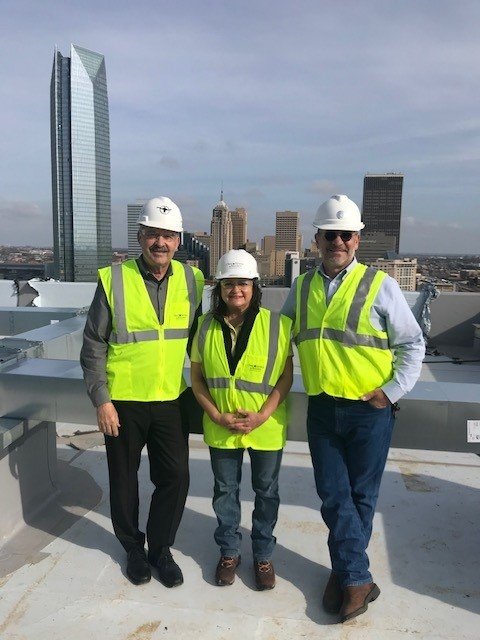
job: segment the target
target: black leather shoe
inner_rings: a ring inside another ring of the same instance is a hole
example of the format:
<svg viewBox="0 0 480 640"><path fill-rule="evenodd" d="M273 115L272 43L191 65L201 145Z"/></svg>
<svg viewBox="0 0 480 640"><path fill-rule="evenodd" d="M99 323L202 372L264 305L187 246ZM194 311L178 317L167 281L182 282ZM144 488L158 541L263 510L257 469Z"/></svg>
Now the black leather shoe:
<svg viewBox="0 0 480 640"><path fill-rule="evenodd" d="M140 548L134 547L127 553L127 567L126 572L128 577L133 584L138 585L149 582L151 578L151 570L144 550Z"/></svg>
<svg viewBox="0 0 480 640"><path fill-rule="evenodd" d="M174 560L169 548L167 550L162 552L158 559L153 563L157 570L160 582L165 586L169 588L180 586L183 582L183 575L181 570Z"/></svg>

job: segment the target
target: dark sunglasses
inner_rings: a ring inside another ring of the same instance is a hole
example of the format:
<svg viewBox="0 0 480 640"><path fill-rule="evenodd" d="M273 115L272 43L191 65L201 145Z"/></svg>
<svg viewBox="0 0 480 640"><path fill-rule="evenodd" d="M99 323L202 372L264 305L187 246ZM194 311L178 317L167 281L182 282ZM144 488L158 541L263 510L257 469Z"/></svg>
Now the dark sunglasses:
<svg viewBox="0 0 480 640"><path fill-rule="evenodd" d="M323 238L329 242L335 240L337 236L340 236L341 240L345 242L350 241L355 232L349 231L329 231L331 230L323 232Z"/></svg>

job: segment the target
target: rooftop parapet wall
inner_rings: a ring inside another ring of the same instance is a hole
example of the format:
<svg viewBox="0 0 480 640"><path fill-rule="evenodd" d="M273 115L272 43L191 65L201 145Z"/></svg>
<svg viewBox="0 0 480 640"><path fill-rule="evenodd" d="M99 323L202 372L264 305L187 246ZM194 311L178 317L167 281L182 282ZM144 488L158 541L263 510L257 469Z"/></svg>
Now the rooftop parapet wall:
<svg viewBox="0 0 480 640"><path fill-rule="evenodd" d="M443 293L436 299L431 302L431 316L432 324L430 334L431 343L438 344L472 347L474 334L473 323L480 323L480 294L476 293L462 292L449 293Z"/></svg>
<svg viewBox="0 0 480 640"><path fill-rule="evenodd" d="M476 293L460 292L462 293L443 293L431 303L432 325L430 333L431 342L442 344L448 344L458 346L471 347L473 343L473 323L480 323L480 295ZM93 297L95 289L95 283L63 283L51 281L43 282L31 281L31 286L36 287L39 295L34 302L35 306L42 308L50 308L69 309L89 306ZM291 289L275 287L265 287L263 291L263 306L278 312ZM0 323L2 309L18 307L19 303L13 281L0 281ZM203 311L208 310L210 287L206 287L203 299ZM15 335L23 330L4 330L0 329L0 335Z"/></svg>

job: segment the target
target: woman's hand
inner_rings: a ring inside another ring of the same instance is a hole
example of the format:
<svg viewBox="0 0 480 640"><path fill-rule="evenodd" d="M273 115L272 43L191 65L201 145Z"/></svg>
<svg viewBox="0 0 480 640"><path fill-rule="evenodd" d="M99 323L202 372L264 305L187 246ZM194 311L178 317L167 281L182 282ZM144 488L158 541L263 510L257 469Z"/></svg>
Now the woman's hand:
<svg viewBox="0 0 480 640"><path fill-rule="evenodd" d="M230 429L234 426L237 421L237 416L232 413L222 413L213 421L221 426Z"/></svg>
<svg viewBox="0 0 480 640"><path fill-rule="evenodd" d="M236 413L236 419L234 425L230 426L230 431L233 433L247 434L264 423L267 418L263 414L259 412L248 411L244 409L238 409Z"/></svg>

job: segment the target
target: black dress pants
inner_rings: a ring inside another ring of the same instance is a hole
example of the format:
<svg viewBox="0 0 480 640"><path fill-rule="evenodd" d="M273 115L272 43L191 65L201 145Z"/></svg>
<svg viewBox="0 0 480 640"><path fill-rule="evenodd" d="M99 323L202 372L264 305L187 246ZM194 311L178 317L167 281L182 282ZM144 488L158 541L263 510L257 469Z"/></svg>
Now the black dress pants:
<svg viewBox="0 0 480 640"><path fill-rule="evenodd" d="M183 431L178 400L159 402L113 401L119 416L120 426L118 437L105 436L109 472L111 517L115 534L127 552L135 546L144 548L145 534L139 530L139 508L138 475L142 449L146 444L150 466L150 478L155 488L152 495L146 531L150 560L154 562L158 557L161 547L172 545L182 516L189 486L188 453L188 434Z"/></svg>

